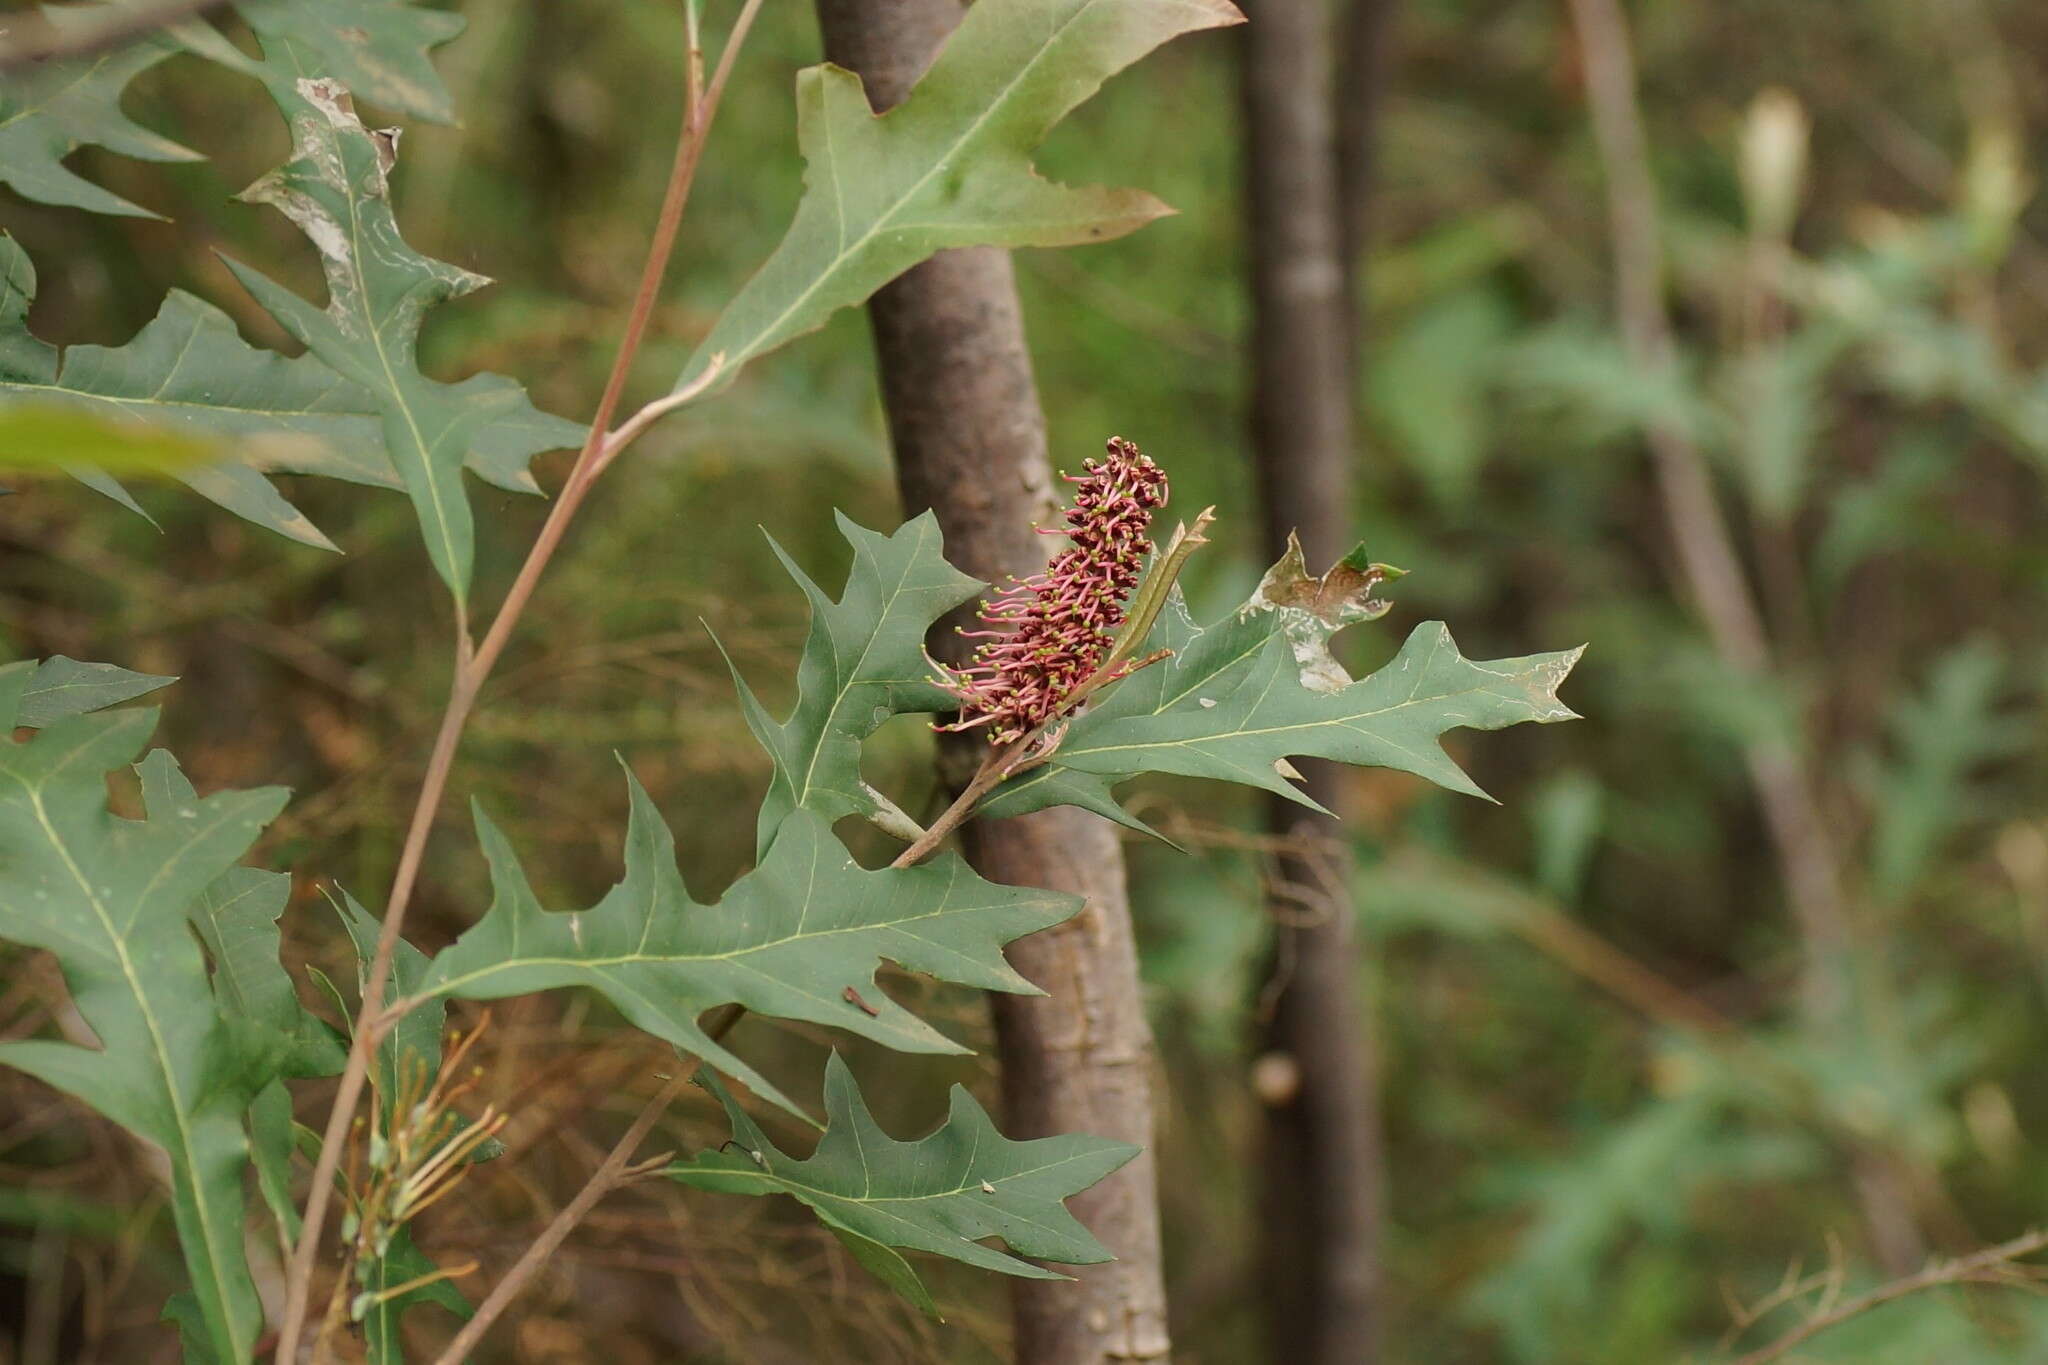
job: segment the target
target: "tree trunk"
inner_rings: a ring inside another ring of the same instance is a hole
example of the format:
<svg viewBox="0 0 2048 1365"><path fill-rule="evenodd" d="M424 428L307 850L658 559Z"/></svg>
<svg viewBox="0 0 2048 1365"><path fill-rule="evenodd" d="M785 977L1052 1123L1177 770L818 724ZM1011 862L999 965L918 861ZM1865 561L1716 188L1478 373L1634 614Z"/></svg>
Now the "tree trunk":
<svg viewBox="0 0 2048 1365"><path fill-rule="evenodd" d="M1382 1180L1374 1057L1342 844L1322 817L1276 798L1269 808L1270 828L1297 846L1275 858L1275 992L1264 1028L1261 1098L1267 1103L1262 1264L1275 1358L1310 1365L1366 1365L1377 1358ZM1254 326L1252 439L1262 486L1268 554L1275 559L1297 529L1313 566L1328 565L1350 548L1353 311L1346 249L1362 221L1364 148L1350 148L1353 171L1342 183L1332 94L1333 24L1324 0L1256 0L1244 30L1243 85ZM1328 807L1340 803L1336 768L1302 760L1305 789Z"/></svg>
<svg viewBox="0 0 2048 1365"><path fill-rule="evenodd" d="M876 294L870 306L884 400L906 512L936 510L952 563L976 577L996 581L1042 568L1049 542L1031 529L1055 507L1045 433L1009 257L997 249L945 251ZM1027 1138L1077 1130L1150 1146L1152 1043L1141 1003L1121 850L1112 825L1083 811L1061 808L1003 821L973 822L963 834L969 861L991 880L1052 888L1084 895L1088 905L1076 920L1013 944L1009 956L1018 970L1049 993L1041 998L992 997L1010 1136ZM1149 1151L1069 1204L1118 1259L1105 1265L1074 1268L1074 1283L1014 1280L1014 1358L1023 1365L1082 1365L1165 1359L1168 1353L1154 1164ZM863 76L872 105L883 110L901 101L963 11L954 0L817 0L827 56ZM942 737L941 771L971 770L987 741L973 734ZM942 657L958 648L949 623L941 623L932 647Z"/></svg>

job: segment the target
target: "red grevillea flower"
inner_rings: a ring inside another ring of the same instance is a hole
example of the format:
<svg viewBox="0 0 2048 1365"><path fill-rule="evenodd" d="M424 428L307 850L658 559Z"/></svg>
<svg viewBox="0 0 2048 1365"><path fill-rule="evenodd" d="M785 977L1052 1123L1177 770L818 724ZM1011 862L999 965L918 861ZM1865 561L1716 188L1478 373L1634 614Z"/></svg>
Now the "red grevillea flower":
<svg viewBox="0 0 2048 1365"><path fill-rule="evenodd" d="M1111 438L1106 459L1086 461L1084 476L1061 476L1078 486L1063 530L1042 530L1042 534L1065 534L1071 543L1039 575L1013 582L983 605L980 630L961 633L983 641L965 669L944 671L944 684L961 702L959 719L940 729L963 730L989 725L992 743L1009 743L1056 717L1076 690L1099 670L1125 617L1126 603L1154 546L1146 535L1153 512L1167 502L1166 473L1127 440Z"/></svg>

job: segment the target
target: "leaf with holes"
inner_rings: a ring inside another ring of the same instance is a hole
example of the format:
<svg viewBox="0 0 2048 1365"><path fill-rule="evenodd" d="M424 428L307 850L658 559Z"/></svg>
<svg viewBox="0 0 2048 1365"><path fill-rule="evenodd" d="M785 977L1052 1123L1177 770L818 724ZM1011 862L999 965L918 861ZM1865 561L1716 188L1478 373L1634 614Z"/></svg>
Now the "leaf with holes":
<svg viewBox="0 0 2048 1365"><path fill-rule="evenodd" d="M1062 1204L1128 1162L1141 1150L1131 1144L1078 1134L1024 1141L1006 1139L964 1087L953 1087L948 1121L927 1137L907 1143L892 1138L875 1122L848 1068L835 1051L828 1064L825 1082L826 1127L812 1155L799 1161L779 1150L714 1077L706 1082L727 1110L734 1138L727 1144L667 1168L672 1179L697 1188L744 1195L788 1195L811 1207L862 1263L933 1317L932 1302L908 1263L893 1247L925 1252L1015 1276L1042 1279L1066 1278L1018 1257L1072 1264L1107 1262L1112 1257ZM1012 1255L981 1244L990 1236L1002 1238Z"/></svg>
<svg viewBox="0 0 2048 1365"><path fill-rule="evenodd" d="M38 287L33 265L18 244L0 232L0 409L13 414L61 404L126 428L219 447L212 462L170 465L164 471L233 513L302 543L332 549L332 543L262 477L261 470L320 475L394 489L403 485L388 449L379 400L369 389L344 378L311 354L289 359L247 345L225 312L174 289L155 318L122 347L75 345L62 351L30 334L27 317ZM466 463L479 477L512 491L538 491L525 467L534 454L580 442L582 428L534 409L518 386L503 376L479 375L459 387L493 403L495 416L473 436ZM41 462L60 463L90 486L140 511L105 469L77 446L44 453Z"/></svg>
<svg viewBox="0 0 2048 1365"><path fill-rule="evenodd" d="M968 12L904 103L879 117L872 112L859 77L832 64L812 67L798 74L798 142L807 167L804 194L784 241L731 303L684 368L678 391L701 381L719 357L721 384L752 359L820 326L837 310L857 305L898 274L942 249L975 245L1058 246L1122 236L1171 210L1142 191L1063 187L1038 177L1029 156L1058 122L1116 72L1177 35L1243 21L1225 0L980 0Z"/></svg>
<svg viewBox="0 0 2048 1365"><path fill-rule="evenodd" d="M242 192L246 201L272 204L292 220L317 248L326 277L329 304L322 310L249 267L230 260L230 268L262 305L324 364L367 394L381 425L384 446L416 508L430 558L457 598L466 597L473 560L473 525L460 472L487 427L519 418L528 408L517 384L486 374L452 386L429 379L417 369L417 332L429 308L485 286L485 278L421 254L404 242L393 214L387 177L395 156L396 137L364 128L343 85L326 76L322 55L291 38L267 38L261 76L291 129L294 159Z"/></svg>
<svg viewBox="0 0 2048 1365"><path fill-rule="evenodd" d="M124 92L131 79L177 52L178 45L165 36L151 35L94 55L8 73L0 82L0 181L28 199L107 214L146 217L158 216L83 179L63 166L65 158L82 146L98 146L120 155L160 162L199 160L200 155L131 122L119 107ZM94 31L120 10L116 5L63 6L41 8L40 17L60 31Z"/></svg>
<svg viewBox="0 0 2048 1365"><path fill-rule="evenodd" d="M1110 793L1113 785L1146 771L1212 778L1273 791L1320 810L1290 782L1289 758L1303 756L1409 771L1457 792L1486 795L1441 748L1440 737L1453 728L1487 729L1576 718L1556 695L1582 649L1487 662L1464 659L1442 623L1418 625L1394 660L1364 680L1352 681L1328 652L1329 637L1352 621L1374 619L1384 611L1371 590L1399 572L1353 555L1321 577L1307 575L1297 546L1266 575L1253 599L1228 619L1206 628L1194 625L1177 593L1155 626L1147 647L1170 649L1172 656L1120 683L1075 718L1048 763L1009 780L977 808L981 815L1004 816L1070 803L1134 825Z"/></svg>
<svg viewBox="0 0 2048 1365"><path fill-rule="evenodd" d="M155 724L155 711L139 708L63 719L22 743L9 739L25 674L0 674L0 937L55 954L78 1011L102 1043L98 1050L43 1039L0 1044L0 1060L68 1092L164 1149L172 1176L172 1207L201 1321L214 1354L225 1360L250 1360L262 1315L243 1253L244 1109L262 1081L263 1058L243 1051L244 1037L219 1017L204 959L187 921L193 903L230 870L286 800L276 788L165 802L162 786L149 795L144 820L119 820L106 810L105 774L134 760Z"/></svg>
<svg viewBox="0 0 2048 1365"><path fill-rule="evenodd" d="M966 1052L883 993L874 979L881 958L955 983L1018 994L1040 993L1004 961L1004 944L1073 916L1082 904L1074 896L989 884L949 854L912 868L871 871L858 867L821 817L800 809L787 817L760 866L738 879L716 906L693 902L676 868L673 836L631 773L624 879L590 910L566 913L544 911L504 837L479 809L476 819L496 894L487 915L436 956L419 992L434 997L492 999L560 987L585 986L600 992L634 1024L738 1077L757 1092L795 1111L792 1101L700 1029L697 1016L716 1006L736 1002L759 1014L837 1026L900 1051L930 1053Z"/></svg>
<svg viewBox="0 0 2048 1365"><path fill-rule="evenodd" d="M757 857L764 854L791 810L810 810L830 821L855 813L913 841L920 832L896 806L861 779L860 744L893 714L945 712L957 702L933 680L923 641L932 624L947 611L974 597L983 585L952 568L945 559L936 517L929 511L887 536L864 529L840 515L837 526L855 551L841 598L835 603L771 540L775 553L809 599L812 617L798 672L798 699L787 720L773 721L735 669L734 676L749 727L774 759L774 775L757 820Z"/></svg>

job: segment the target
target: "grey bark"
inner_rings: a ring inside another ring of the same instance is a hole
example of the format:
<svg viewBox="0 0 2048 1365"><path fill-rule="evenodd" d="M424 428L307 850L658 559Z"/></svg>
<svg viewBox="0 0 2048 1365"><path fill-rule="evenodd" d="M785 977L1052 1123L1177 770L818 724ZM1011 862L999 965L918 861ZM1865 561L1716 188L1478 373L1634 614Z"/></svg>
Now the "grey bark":
<svg viewBox="0 0 2048 1365"><path fill-rule="evenodd" d="M1269 809L1269 829L1304 849L1275 858L1275 985L1261 1043L1285 1082L1266 1088L1262 1269L1276 1359L1312 1365L1367 1365L1378 1357L1382 1177L1375 1061L1342 845L1326 819L1276 799ZM1248 4L1242 63L1253 310L1252 442L1259 471L1268 551L1276 559L1296 529L1314 567L1345 553L1350 541L1354 319L1348 251L1362 231L1371 153L1354 145L1341 173L1333 83L1334 24L1324 0L1260 0ZM1340 805L1338 770L1328 763L1300 761L1307 792L1328 807ZM1369 139L1370 110L1345 114L1355 139Z"/></svg>
<svg viewBox="0 0 2048 1365"><path fill-rule="evenodd" d="M952 563L991 582L1037 571L1050 543L1030 528L1055 505L1044 427L1009 256L994 249L943 252L876 294L869 308L898 479L907 513L936 510ZM1018 970L1049 993L1044 998L992 997L1008 1131L1017 1138L1080 1131L1151 1146L1152 1043L1141 1002L1121 850L1113 826L1083 811L1055 809L1009 820L972 823L962 834L969 862L995 881L1042 886L1083 895L1088 905L1075 920L1012 945L1009 956ZM1083 1365L1167 1358L1168 1343L1153 1159L1149 1151L1069 1204L1118 1259L1105 1265L1075 1268L1075 1283L1013 1281L1014 1358L1025 1365ZM827 56L861 75L878 110L900 102L962 12L955 0L817 0ZM943 737L941 771L970 770L984 741L971 735ZM956 645L948 623L933 637L935 654Z"/></svg>

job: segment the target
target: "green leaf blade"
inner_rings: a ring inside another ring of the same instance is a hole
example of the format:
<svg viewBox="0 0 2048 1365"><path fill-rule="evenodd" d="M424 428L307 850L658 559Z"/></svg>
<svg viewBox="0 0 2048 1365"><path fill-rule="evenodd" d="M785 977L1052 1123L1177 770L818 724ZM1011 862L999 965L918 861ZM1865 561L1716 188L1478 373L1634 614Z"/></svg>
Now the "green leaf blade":
<svg viewBox="0 0 2048 1365"><path fill-rule="evenodd" d="M401 1078L408 1068L423 1068L429 1075L440 1070L446 1009L444 1000L431 999L402 1015L380 1042L371 1081L388 1113L395 1100ZM350 938L356 957L359 999L362 984L367 981L382 927L381 921L343 889L336 909ZM402 937L397 942L383 1003L389 1005L420 993L430 975L431 961L423 952Z"/></svg>
<svg viewBox="0 0 2048 1365"><path fill-rule="evenodd" d="M853 1249L858 1259L929 1314L931 1300L905 1260L875 1254L875 1248L909 1248L1022 1278L1065 1278L1018 1257L1085 1265L1111 1260L1109 1252L1066 1210L1063 1202L1129 1162L1141 1150L1130 1144L1076 1134L1016 1142L1004 1137L964 1088L954 1087L947 1122L923 1139L900 1143L876 1124L846 1065L836 1052L829 1059L825 1083L826 1127L812 1156L799 1161L780 1151L715 1078L706 1083L728 1111L733 1141L668 1169L671 1179L705 1190L746 1195L784 1194L804 1202ZM987 1248L979 1239L1001 1237L1010 1253Z"/></svg>
<svg viewBox="0 0 2048 1365"><path fill-rule="evenodd" d="M242 1174L248 1158L241 1113L251 1094L251 1068L215 1012L205 962L186 922L187 906L236 862L285 802L282 789L224 793L151 806L143 821L117 820L105 810L104 774L134 758L154 725L155 711L146 708L64 718L24 743L0 737L0 936L56 954L77 1008L102 1043L101 1051L40 1040L0 1046L0 1060L56 1085L166 1149L173 1175L173 1210L205 1329L219 1357L248 1360L261 1315L242 1249Z"/></svg>
<svg viewBox="0 0 2048 1365"><path fill-rule="evenodd" d="M69 717L90 713L148 694L176 681L175 677L138 673L112 664L77 661L61 654L37 663L22 692L12 725L31 728L45 728Z"/></svg>
<svg viewBox="0 0 2048 1365"><path fill-rule="evenodd" d="M807 596L813 616L798 669L798 699L787 720L772 721L741 681L743 708L751 728L775 761L775 772L757 820L757 857L764 856L786 817L795 809L809 810L830 821L852 814L872 819L884 814L886 800L861 779L861 743L892 715L950 710L955 701L936 681L923 644L933 622L980 591L984 585L958 572L945 560L936 518L929 510L889 536L867 530L840 515L837 526L855 551L841 598L835 603L771 540L776 555Z"/></svg>
<svg viewBox="0 0 2048 1365"><path fill-rule="evenodd" d="M721 1068L794 1112L795 1104L706 1034L696 1020L712 1007L736 1002L757 1013L840 1027L900 1051L930 1053L964 1050L895 1002L876 984L881 959L961 984L1012 993L1037 993L1003 958L1003 944L1069 918L1081 908L1075 897L984 882L953 854L914 868L868 871L856 865L822 819L806 811L792 812L761 864L734 884L716 906L694 903L676 870L673 837L645 792L628 774L631 803L624 879L590 910L568 913L543 910L506 839L479 810L477 820L496 895L486 916L436 957L420 990L439 996L485 1000L575 985L603 994L637 1026Z"/></svg>
<svg viewBox="0 0 2048 1365"><path fill-rule="evenodd" d="M1224 622L1197 628L1177 595L1162 613L1147 647L1170 649L1170 657L1119 684L1074 720L1049 762L1002 785L976 811L981 816L1010 816L1065 803L1106 812L1114 785L1144 772L1211 778L1271 791L1317 808L1291 781L1290 758L1305 756L1406 771L1463 794L1490 799L1441 748L1440 735L1454 728L1487 729L1576 718L1556 695L1584 648L1490 662L1465 659L1441 622L1417 626L1393 661L1364 680L1350 680L1329 652L1328 641L1340 628L1384 613L1371 589L1400 572L1368 563L1356 552L1319 579L1305 574L1297 545L1268 574L1251 602Z"/></svg>
<svg viewBox="0 0 2048 1365"><path fill-rule="evenodd" d="M340 7L328 0L243 0L236 6L253 29L267 42L289 42L321 54L330 74L371 103L401 114L444 124L454 122L453 99L432 64L430 51L460 35L467 23L461 15L415 5L406 0L357 0Z"/></svg>
<svg viewBox="0 0 2048 1365"><path fill-rule="evenodd" d="M62 161L81 146L94 145L128 157L161 162L197 160L198 154L131 122L119 107L129 81L179 50L168 38L152 35L95 55L14 73L0 83L0 182L33 201L113 215L152 218L160 216L111 193L66 169ZM58 29L93 29L118 10L117 6L45 6L40 15Z"/></svg>
<svg viewBox="0 0 2048 1365"><path fill-rule="evenodd" d="M530 436L565 442L574 430L566 424L534 421L517 387L489 375L450 386L428 378L417 369L416 337L427 310L485 286L487 279L415 251L400 234L389 196L388 172L395 158L395 142L361 124L346 87L327 76L320 56L299 40L272 36L260 74L293 133L293 159L243 191L244 200L275 206L306 234L320 254L330 300L321 310L244 264L227 262L242 285L324 364L370 397L385 451L415 507L431 561L456 598L465 599L473 566L473 521L461 475L467 462L480 457L496 482L519 486L519 475L505 468L507 447L520 439L503 424L516 423Z"/></svg>
<svg viewBox="0 0 2048 1365"><path fill-rule="evenodd" d="M141 510L106 474L120 471L76 439L11 431L8 426L52 407L74 408L150 457L164 443L175 443L176 461L151 459L200 494L265 528L312 546L331 549L331 542L261 478L259 471L311 474L389 489L405 487L386 443L382 408L376 395L309 353L289 359L248 345L226 313L182 291L171 290L157 316L123 346L76 345L60 351L28 332L28 313L37 293L34 267L17 242L0 232L0 435L9 437L9 462L62 463L72 476L141 514ZM466 455L467 467L494 485L518 492L538 491L525 466L534 454L578 443L583 428L534 409L519 385L502 375L480 374L446 388L458 410L482 414ZM278 289L269 299L287 309L301 302ZM188 448L204 451L195 467Z"/></svg>

